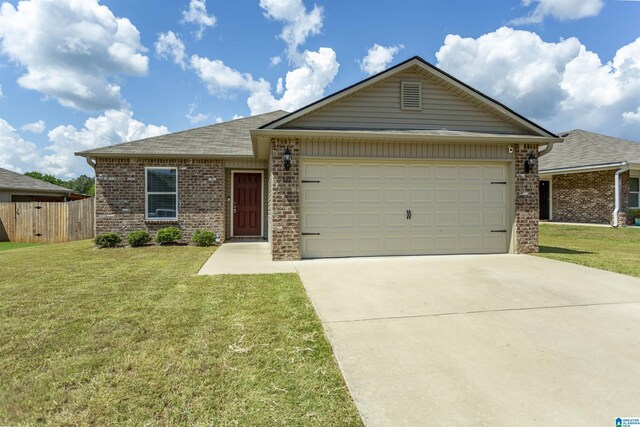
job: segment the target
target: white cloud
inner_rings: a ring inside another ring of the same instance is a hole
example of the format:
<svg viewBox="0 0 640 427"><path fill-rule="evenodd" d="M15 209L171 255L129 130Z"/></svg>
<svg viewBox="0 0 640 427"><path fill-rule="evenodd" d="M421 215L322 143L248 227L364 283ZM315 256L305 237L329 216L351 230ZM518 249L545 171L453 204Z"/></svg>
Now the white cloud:
<svg viewBox="0 0 640 427"><path fill-rule="evenodd" d="M270 58L270 64L272 67L277 65L281 63L282 59L280 56L275 56Z"/></svg>
<svg viewBox="0 0 640 427"><path fill-rule="evenodd" d="M604 5L604 0L522 0L522 4L526 7L536 3L536 8L526 16L514 19L510 23L514 25L519 25L534 24L543 22L546 17L550 16L561 21L582 19L583 18L597 16Z"/></svg>
<svg viewBox="0 0 640 427"><path fill-rule="evenodd" d="M215 120L216 123L218 124L224 122L224 119L221 117L217 116Z"/></svg>
<svg viewBox="0 0 640 427"><path fill-rule="evenodd" d="M86 120L83 127L79 129L71 125L61 125L48 132L48 138L51 144L44 148L46 153L42 158L40 169L47 173L60 177L72 177L87 171L85 160L74 156L74 152L134 140L165 134L169 131L165 126L147 125L133 118L133 112L128 110L108 110L103 114Z"/></svg>
<svg viewBox="0 0 640 427"><path fill-rule="evenodd" d="M33 165L38 158L36 154L37 148L35 144L24 139L17 133L16 129L11 126L8 122L0 118L0 167L16 171L16 172L23 173L34 169Z"/></svg>
<svg viewBox="0 0 640 427"><path fill-rule="evenodd" d="M299 58L298 47L303 44L309 36L319 34L323 25L323 8L316 5L309 12L301 0L260 0L260 6L265 12L266 16L285 23L279 37L287 44L288 50L287 49L289 59L295 62L299 62Z"/></svg>
<svg viewBox="0 0 640 427"><path fill-rule="evenodd" d="M196 124L209 120L210 116L210 114L198 113L196 113L196 108L198 107L194 104L190 104L188 113L185 115L189 120L191 124Z"/></svg>
<svg viewBox="0 0 640 427"><path fill-rule="evenodd" d="M206 28L215 26L217 20L215 16L211 15L208 15L206 8L206 0L190 0L189 9L182 12L183 17L182 22L195 24L199 27L195 34L197 39L201 39Z"/></svg>
<svg viewBox="0 0 640 427"><path fill-rule="evenodd" d="M5 1L0 8L0 33L2 53L26 68L26 73L17 80L23 88L35 90L58 100L61 105L84 110L100 110L123 107L124 102L120 94L120 86L111 80L119 74L144 75L148 70L148 59L143 53L145 49L140 42L140 34L134 25L126 18L118 18L105 6L98 4L97 0L59 0L55 1L34 0L18 2L17 8Z"/></svg>
<svg viewBox="0 0 640 427"><path fill-rule="evenodd" d="M210 93L219 96L223 96L230 90L241 90L249 92L248 104L252 115L268 112L279 109L291 111L301 107L322 97L326 88L333 80L339 68L335 53L331 48L320 48L318 52L305 51L301 55L302 61L300 67L288 72L284 81L284 85L280 84L278 89L282 92L282 97L276 99L272 94L271 85L263 79L254 79L250 73L242 73L226 65L220 60L212 60L195 55L191 56L191 64L207 87Z"/></svg>
<svg viewBox="0 0 640 427"><path fill-rule="evenodd" d="M377 44L374 44L368 51L366 56L362 60L358 62L362 71L368 75L373 75L385 70L393 60L394 56L398 53L398 51L404 47L403 45L389 46L385 47Z"/></svg>
<svg viewBox="0 0 640 427"><path fill-rule="evenodd" d="M155 50L157 55L166 59L170 57L173 58L174 62L179 65L185 70L185 46L181 39L176 34L169 30L167 33L159 33L157 42L155 44Z"/></svg>
<svg viewBox="0 0 640 427"><path fill-rule="evenodd" d="M1 99L4 95L3 94L2 88L2 85L0 85L0 97Z"/></svg>
<svg viewBox="0 0 640 427"><path fill-rule="evenodd" d="M235 120L240 119L245 117L243 116L238 114L234 114L232 118L232 120Z"/></svg>
<svg viewBox="0 0 640 427"><path fill-rule="evenodd" d="M448 35L443 45L436 54L438 66L469 84L551 129L558 131L576 128L584 128L605 133L621 134L637 140L637 132L640 128L630 128L640 103L640 38L618 50L612 61L603 63L597 54L588 50L577 38L570 38L554 43L545 42L535 33L503 27L493 32L475 38L463 38L457 35Z"/></svg>
<svg viewBox="0 0 640 427"><path fill-rule="evenodd" d="M278 78L275 91L279 98L274 97L270 83L262 78L257 79L248 73L243 73L225 64L222 60L205 58L192 54L190 63L211 94L218 96L227 96L230 91L245 91L249 93L247 103L253 115L280 109L291 111L297 109L322 97L326 88L331 84L338 71L339 67L334 49L323 47L316 51L299 52L298 49L310 35L318 34L322 27L322 8L316 6L308 12L301 0L259 0L266 16L283 22L283 29L279 36L287 45L288 58L296 67L287 73L285 78ZM277 65L283 59L277 56L270 59L271 65Z"/></svg>
<svg viewBox="0 0 640 427"><path fill-rule="evenodd" d="M635 111L624 112L623 115L623 119L628 122L640 124L640 107L634 112Z"/></svg>
<svg viewBox="0 0 640 427"><path fill-rule="evenodd" d="M22 126L21 130L24 132L30 132L38 134L44 132L46 125L45 127L45 122L42 120L38 120L37 122L29 123Z"/></svg>

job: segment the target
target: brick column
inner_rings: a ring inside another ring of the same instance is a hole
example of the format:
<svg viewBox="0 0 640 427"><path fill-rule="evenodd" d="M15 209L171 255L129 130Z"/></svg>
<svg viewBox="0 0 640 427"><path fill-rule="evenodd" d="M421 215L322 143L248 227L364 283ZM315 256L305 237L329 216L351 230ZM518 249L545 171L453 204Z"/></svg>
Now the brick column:
<svg viewBox="0 0 640 427"><path fill-rule="evenodd" d="M300 171L300 140L292 138L272 138L271 143L270 163L271 207L271 243L273 260L297 260L301 258L300 243L300 214L299 193L300 181L299 177ZM283 153L288 147L292 154L292 164L290 170L286 172L282 159Z"/></svg>
<svg viewBox="0 0 640 427"><path fill-rule="evenodd" d="M534 144L519 144L516 149L515 156L515 253L535 253L539 251L538 240L539 198L539 184L538 169L536 165L529 173L525 173L525 162L531 153L537 156L538 147Z"/></svg>

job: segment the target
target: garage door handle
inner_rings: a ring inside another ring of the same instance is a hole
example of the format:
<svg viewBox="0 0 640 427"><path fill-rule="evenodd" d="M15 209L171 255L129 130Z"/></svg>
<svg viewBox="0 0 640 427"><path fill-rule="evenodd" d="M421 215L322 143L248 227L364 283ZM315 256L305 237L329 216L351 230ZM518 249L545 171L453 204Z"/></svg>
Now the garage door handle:
<svg viewBox="0 0 640 427"><path fill-rule="evenodd" d="M315 236L319 236L321 234L319 233L303 233L305 232L301 233L303 237L304 236L311 236L311 235Z"/></svg>
<svg viewBox="0 0 640 427"><path fill-rule="evenodd" d="M410 221L412 218L412 213L410 209L408 212L409 216Z"/></svg>
<svg viewBox="0 0 640 427"><path fill-rule="evenodd" d="M508 231L506 230L491 230L492 233L505 233Z"/></svg>
<svg viewBox="0 0 640 427"><path fill-rule="evenodd" d="M412 215L411 210L406 210L406 219L409 220L410 220Z"/></svg>

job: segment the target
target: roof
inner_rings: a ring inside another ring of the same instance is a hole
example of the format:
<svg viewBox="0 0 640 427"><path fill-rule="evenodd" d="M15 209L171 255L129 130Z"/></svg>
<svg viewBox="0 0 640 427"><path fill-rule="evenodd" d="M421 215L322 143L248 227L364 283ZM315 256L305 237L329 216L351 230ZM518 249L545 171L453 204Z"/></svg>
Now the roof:
<svg viewBox="0 0 640 427"><path fill-rule="evenodd" d="M614 166L624 163L633 163L640 164L640 143L578 129L559 134L565 139L562 144L554 145L553 149L546 155L540 158L539 172L567 169L591 168L599 166Z"/></svg>
<svg viewBox="0 0 640 427"><path fill-rule="evenodd" d="M5 169L0 168L0 190L29 191L43 193L64 194L66 195L72 193L72 190L37 179L15 172Z"/></svg>
<svg viewBox="0 0 640 427"><path fill-rule="evenodd" d="M287 112L281 110L197 128L134 141L117 144L79 152L74 154L85 157L128 156L137 155L159 157L173 157L177 156L196 157L234 157L253 156L253 152L250 131L287 114Z"/></svg>
<svg viewBox="0 0 640 427"><path fill-rule="evenodd" d="M486 95L426 61L417 55L399 64L315 102L282 117L277 118L261 127L260 129L276 129L290 122L327 106L364 89L404 70L416 66L422 68L443 81L453 85L464 92L469 97L481 102L499 116L509 120L514 120L524 127L543 137L556 137L556 135L517 113L498 101Z"/></svg>

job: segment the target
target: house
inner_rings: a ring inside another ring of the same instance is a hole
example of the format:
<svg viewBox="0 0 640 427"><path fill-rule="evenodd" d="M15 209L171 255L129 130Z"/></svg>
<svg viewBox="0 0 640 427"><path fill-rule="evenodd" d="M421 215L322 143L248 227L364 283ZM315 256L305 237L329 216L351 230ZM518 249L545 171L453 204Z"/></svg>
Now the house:
<svg viewBox="0 0 640 427"><path fill-rule="evenodd" d="M386 255L533 252L538 250L538 190L537 157L562 139L416 56L391 68L292 113L279 111L176 133L80 152L96 169L96 233L115 231L124 234L141 229L153 231L173 224L184 230L186 239L197 229L215 230L223 240L262 239L270 241L274 261L306 258Z"/></svg>
<svg viewBox="0 0 640 427"><path fill-rule="evenodd" d="M88 197L73 193L72 190L18 173L6 169L0 168L0 202L29 202L33 201L40 202L61 202L80 199Z"/></svg>
<svg viewBox="0 0 640 427"><path fill-rule="evenodd" d="M639 192L640 170L640 143L581 130L574 130L561 134L565 141L558 145L546 156L540 159L539 169L540 177L540 219L561 222L590 223L625 225L631 220L628 215L629 209L640 209Z"/></svg>

